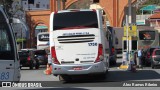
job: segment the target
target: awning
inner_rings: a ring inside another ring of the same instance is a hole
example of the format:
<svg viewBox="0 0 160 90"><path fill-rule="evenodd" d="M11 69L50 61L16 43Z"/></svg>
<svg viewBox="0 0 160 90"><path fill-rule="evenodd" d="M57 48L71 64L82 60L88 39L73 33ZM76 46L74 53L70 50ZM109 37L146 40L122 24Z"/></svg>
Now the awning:
<svg viewBox="0 0 160 90"><path fill-rule="evenodd" d="M158 13L156 13L149 17L149 19L160 19L160 12Z"/></svg>
<svg viewBox="0 0 160 90"><path fill-rule="evenodd" d="M142 8L139 10L146 11L154 11L156 9L156 5L149 5L147 6Z"/></svg>
<svg viewBox="0 0 160 90"><path fill-rule="evenodd" d="M48 27L46 26L38 26L40 25L36 26L36 29L48 29Z"/></svg>

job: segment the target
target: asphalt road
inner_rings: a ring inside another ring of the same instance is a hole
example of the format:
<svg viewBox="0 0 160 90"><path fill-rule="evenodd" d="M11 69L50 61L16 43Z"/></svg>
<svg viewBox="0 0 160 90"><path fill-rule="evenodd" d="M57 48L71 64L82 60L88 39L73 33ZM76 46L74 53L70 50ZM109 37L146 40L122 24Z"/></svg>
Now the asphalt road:
<svg viewBox="0 0 160 90"><path fill-rule="evenodd" d="M107 73L107 78L104 80L103 80L98 76L86 76L88 77L81 76L77 78L76 76L75 81L71 82L72 83L67 83L67 85L70 84L75 84L79 86L83 86L83 84L90 86L91 86L95 84L95 86L102 86L106 84L107 82L107 84L113 82L119 82L136 81L160 81L160 68L154 69L149 68L151 67L145 67L141 70L136 70L138 71L134 73L134 72L127 71L125 70L121 70L117 68L120 66L121 61L119 58L117 66L111 66L111 67L108 74ZM59 84L65 85L63 84L67 82L59 82L59 81L58 77L56 77L52 75L45 75L44 72L45 68L46 70L45 66L41 67L40 69L36 70L29 70L29 68L22 68L21 73L21 81L54 81L54 86L59 86ZM103 85L99 83L104 83Z"/></svg>
<svg viewBox="0 0 160 90"><path fill-rule="evenodd" d="M131 81L129 80L138 81L160 81L160 69L156 68L158 69L152 69L149 67L145 67L141 70L136 70L138 71L134 73L134 72L127 71L118 69L117 67L111 67L108 74L107 73L107 77L104 81L103 79L103 82L116 81ZM56 77L52 75L45 75L44 72L45 68L46 70L45 66L37 70L29 70L29 68L22 68L21 73L21 81L59 81L58 77ZM93 77L85 77L89 79ZM94 78L93 82L95 80L96 82L95 77L92 78ZM97 79L98 81L98 77L96 77Z"/></svg>
<svg viewBox="0 0 160 90"><path fill-rule="evenodd" d="M125 90L130 89L130 90L134 89L139 90L151 90L149 89L159 90L160 85L160 68L154 69L149 68L151 67L145 67L141 70L137 70L137 72L132 72L118 69L121 60L119 60L117 66L112 66L110 69L106 79L104 80L102 79L98 76L86 76L88 77L81 76L77 78L77 77L71 82L60 82L58 78L52 75L46 75L44 74L45 66L44 66L37 70L29 70L29 68L22 68L21 73L21 81L27 81L32 83L33 82L37 82L41 83L44 88L24 88L26 89L39 90L43 89L52 90L90 90L102 90L106 89L117 90L117 89L121 90ZM133 83L137 85L138 84L142 84L147 83L154 84L151 86L124 86L127 84L131 84ZM154 87L153 86L153 85L158 85ZM11 88L14 89L18 89L16 88ZM159 82L157 82L158 80ZM22 89L24 89L23 87Z"/></svg>

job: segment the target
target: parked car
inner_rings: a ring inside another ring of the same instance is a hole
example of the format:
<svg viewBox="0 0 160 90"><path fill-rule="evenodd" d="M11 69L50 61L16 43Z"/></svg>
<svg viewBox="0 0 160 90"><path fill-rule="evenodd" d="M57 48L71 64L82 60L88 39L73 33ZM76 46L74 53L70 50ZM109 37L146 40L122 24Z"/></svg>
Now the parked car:
<svg viewBox="0 0 160 90"><path fill-rule="evenodd" d="M152 53L151 66L153 69L157 66L160 66L160 49L154 49L153 53Z"/></svg>
<svg viewBox="0 0 160 90"><path fill-rule="evenodd" d="M34 50L22 50L18 52L20 60L20 66L21 64L20 68L25 67L30 67L28 68L33 69L34 66L36 69L39 69L39 62L35 57L34 51L35 52Z"/></svg>
<svg viewBox="0 0 160 90"><path fill-rule="evenodd" d="M48 55L45 50L36 50L35 53L36 59L38 59L40 65L47 65L48 61Z"/></svg>
<svg viewBox="0 0 160 90"><path fill-rule="evenodd" d="M146 66L151 65L152 54L154 50L154 49L158 49L159 48L160 50L160 47L151 47L145 50L144 51L142 57L143 58L142 61Z"/></svg>

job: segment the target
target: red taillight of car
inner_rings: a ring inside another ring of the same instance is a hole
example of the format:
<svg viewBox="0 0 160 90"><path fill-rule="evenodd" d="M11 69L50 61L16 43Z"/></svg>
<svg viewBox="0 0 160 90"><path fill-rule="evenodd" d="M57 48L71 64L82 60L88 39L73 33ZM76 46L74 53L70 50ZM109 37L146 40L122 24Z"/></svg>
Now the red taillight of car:
<svg viewBox="0 0 160 90"><path fill-rule="evenodd" d="M31 60L30 56L28 56L27 59L29 62Z"/></svg>
<svg viewBox="0 0 160 90"><path fill-rule="evenodd" d="M155 58L157 56L153 55L152 58Z"/></svg>
<svg viewBox="0 0 160 90"><path fill-rule="evenodd" d="M52 59L54 64L60 64L57 58L56 53L54 45L52 48L51 46L51 53Z"/></svg>
<svg viewBox="0 0 160 90"><path fill-rule="evenodd" d="M102 44L99 44L98 49L98 53L95 63L99 62L104 59L103 56L103 48Z"/></svg>
<svg viewBox="0 0 160 90"><path fill-rule="evenodd" d="M48 55L46 53L45 57L48 58Z"/></svg>
<svg viewBox="0 0 160 90"><path fill-rule="evenodd" d="M114 47L112 47L112 55L113 55L115 51Z"/></svg>
<svg viewBox="0 0 160 90"><path fill-rule="evenodd" d="M152 58L153 58L157 57L155 55L155 50L152 54Z"/></svg>
<svg viewBox="0 0 160 90"><path fill-rule="evenodd" d="M147 54L147 58L150 58L150 54L148 52Z"/></svg>

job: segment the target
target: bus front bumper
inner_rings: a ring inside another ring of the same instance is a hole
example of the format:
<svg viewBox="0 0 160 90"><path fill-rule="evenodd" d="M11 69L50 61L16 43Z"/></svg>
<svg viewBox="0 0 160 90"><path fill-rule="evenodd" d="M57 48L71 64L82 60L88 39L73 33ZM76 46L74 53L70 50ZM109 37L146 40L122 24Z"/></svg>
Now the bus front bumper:
<svg viewBox="0 0 160 90"><path fill-rule="evenodd" d="M107 72L105 71L108 70L108 69L104 63L105 62L97 62L99 63L85 64L79 64L65 65L60 65L54 64L52 63L53 76L54 74L55 76L58 75L77 75L90 74L103 73Z"/></svg>

